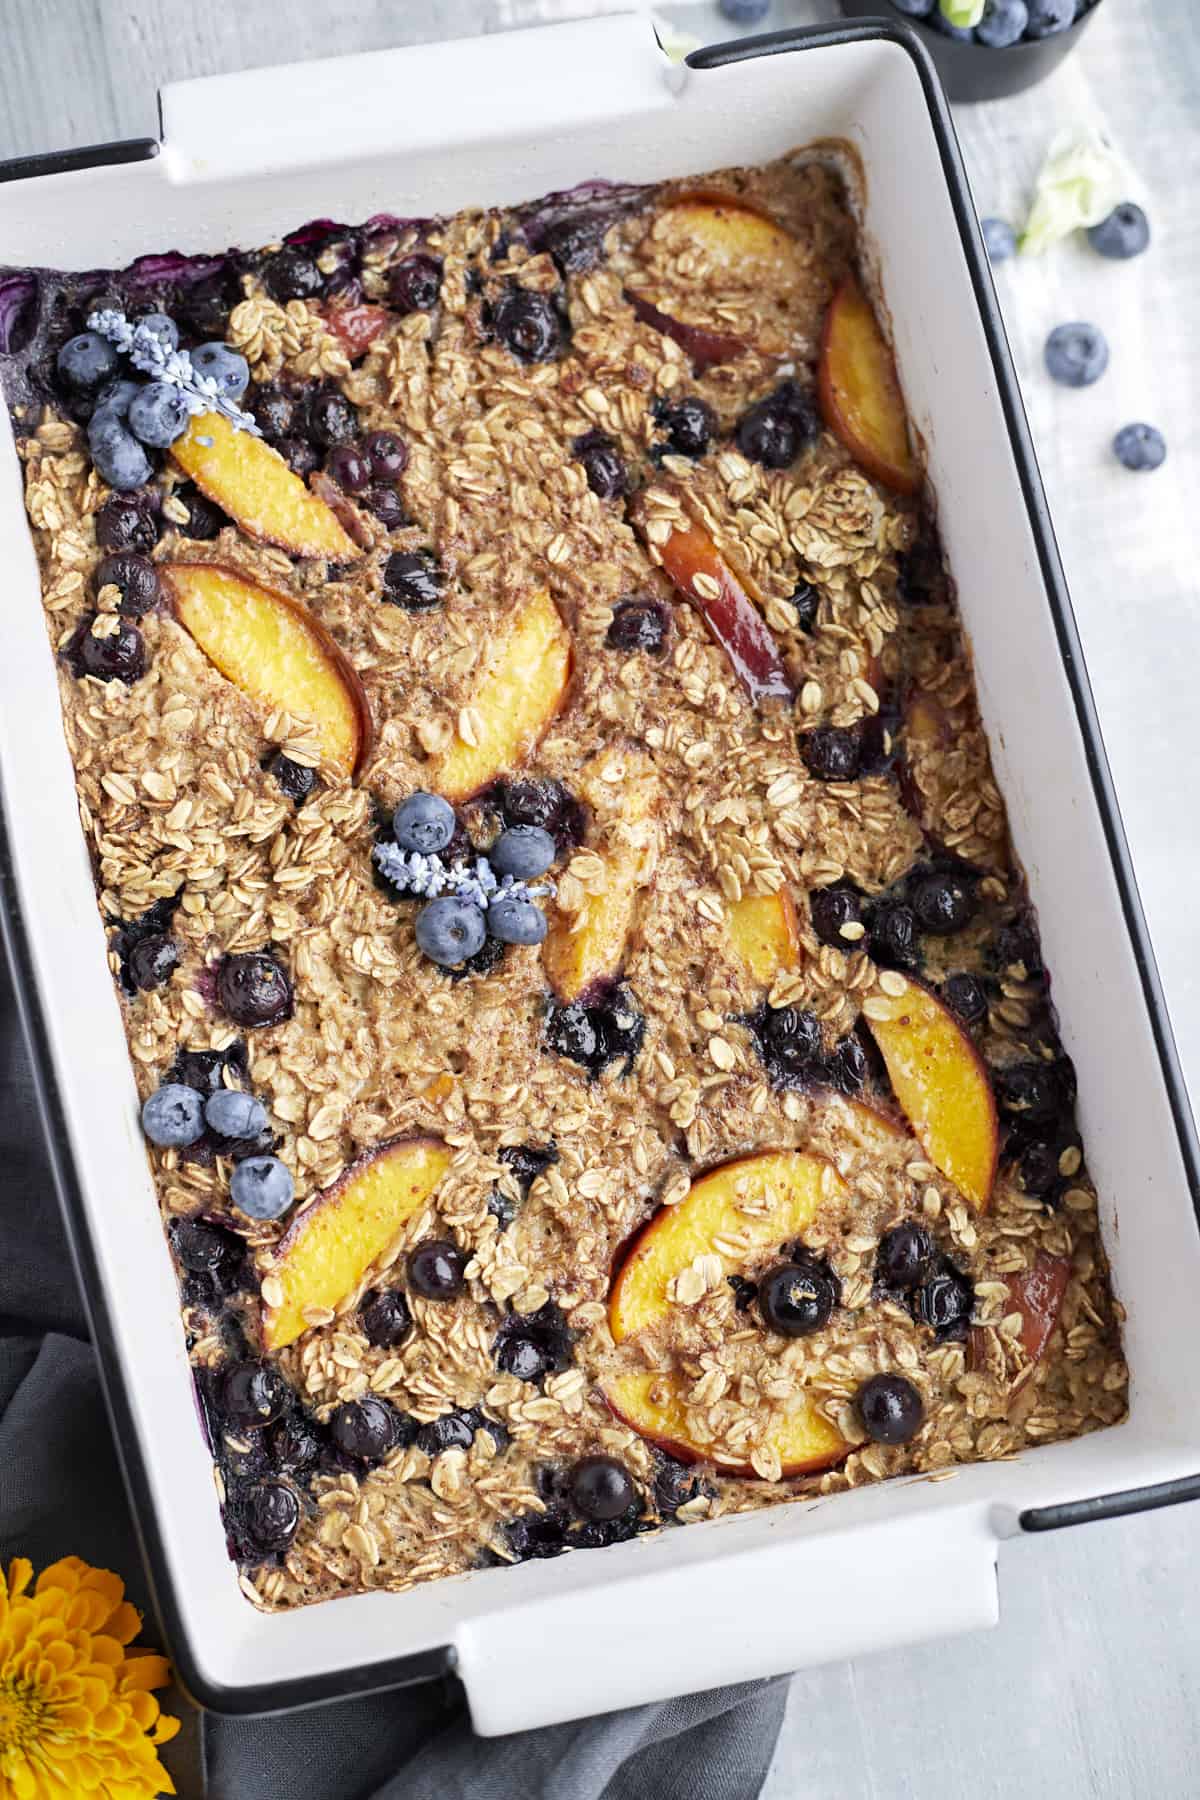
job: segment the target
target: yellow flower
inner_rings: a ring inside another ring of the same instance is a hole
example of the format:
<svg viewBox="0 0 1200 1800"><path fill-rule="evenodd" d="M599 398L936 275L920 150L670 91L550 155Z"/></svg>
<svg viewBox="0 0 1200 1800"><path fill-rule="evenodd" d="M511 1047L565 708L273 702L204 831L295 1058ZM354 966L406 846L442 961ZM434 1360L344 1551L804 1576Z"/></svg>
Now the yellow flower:
<svg viewBox="0 0 1200 1800"><path fill-rule="evenodd" d="M69 1556L45 1569L31 1591L32 1565L21 1557L10 1562L7 1584L0 1568L0 1800L150 1800L176 1791L157 1755L157 1748L179 1730L178 1720L162 1716L151 1691L170 1682L169 1665L163 1656L127 1649L140 1630L141 1616L124 1598L123 1582L116 1575Z"/></svg>

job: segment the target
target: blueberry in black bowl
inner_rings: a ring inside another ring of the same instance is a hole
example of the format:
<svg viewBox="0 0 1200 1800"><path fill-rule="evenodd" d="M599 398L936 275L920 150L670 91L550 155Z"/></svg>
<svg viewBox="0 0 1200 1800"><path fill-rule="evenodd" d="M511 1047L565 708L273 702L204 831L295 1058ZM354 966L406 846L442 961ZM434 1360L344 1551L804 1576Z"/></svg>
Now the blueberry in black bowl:
<svg viewBox="0 0 1200 1800"><path fill-rule="evenodd" d="M268 1445L271 1462L281 1472L299 1477L307 1475L321 1459L326 1444L323 1435L312 1419L299 1411L280 1420L269 1430Z"/></svg>
<svg viewBox="0 0 1200 1800"><path fill-rule="evenodd" d="M615 608L605 641L608 647L625 652L639 651L652 655L660 655L665 648L670 630L670 615L666 605L648 595L621 600Z"/></svg>
<svg viewBox="0 0 1200 1800"><path fill-rule="evenodd" d="M558 1161L558 1150L552 1145L507 1145L498 1152L498 1159L506 1166L519 1191L521 1201L526 1198L534 1181L549 1166ZM489 1197L488 1210L498 1220L500 1230L506 1230L515 1219L519 1206L518 1201L496 1186Z"/></svg>
<svg viewBox="0 0 1200 1800"><path fill-rule="evenodd" d="M563 322L552 297L510 284L502 293L492 309L492 326L497 337L519 361L530 363L552 360L562 353L565 335Z"/></svg>
<svg viewBox="0 0 1200 1800"><path fill-rule="evenodd" d="M1042 1125L1056 1120L1069 1102L1059 1064L1050 1062L1028 1061L997 1070L994 1077L995 1092L1002 1111L1021 1124Z"/></svg>
<svg viewBox="0 0 1200 1800"><path fill-rule="evenodd" d="M379 430L369 434L363 441L362 450L367 458L373 476L377 481L393 482L399 479L405 471L408 461L408 449L404 441L391 431Z"/></svg>
<svg viewBox="0 0 1200 1800"><path fill-rule="evenodd" d="M326 474L346 493L358 493L367 487L372 478L371 466L363 451L353 443L336 445L328 454L325 465Z"/></svg>
<svg viewBox="0 0 1200 1800"><path fill-rule="evenodd" d="M291 1017L293 1009L292 984L280 963L266 951L228 954L219 966L216 987L218 1002L229 1018L244 1028L261 1028L276 1025Z"/></svg>
<svg viewBox="0 0 1200 1800"><path fill-rule="evenodd" d="M172 498L186 513L186 518L175 522L178 530L186 536L198 541L212 541L218 536L222 528L230 522L226 514L191 483L185 483L175 490Z"/></svg>
<svg viewBox="0 0 1200 1800"><path fill-rule="evenodd" d="M361 504L376 518L386 531L393 532L405 528L410 521L401 496L396 487L385 483L375 482L370 485L362 496Z"/></svg>
<svg viewBox="0 0 1200 1800"><path fill-rule="evenodd" d="M118 373L120 355L114 345L98 333L88 330L69 339L58 352L55 369L65 386L76 395L93 395Z"/></svg>

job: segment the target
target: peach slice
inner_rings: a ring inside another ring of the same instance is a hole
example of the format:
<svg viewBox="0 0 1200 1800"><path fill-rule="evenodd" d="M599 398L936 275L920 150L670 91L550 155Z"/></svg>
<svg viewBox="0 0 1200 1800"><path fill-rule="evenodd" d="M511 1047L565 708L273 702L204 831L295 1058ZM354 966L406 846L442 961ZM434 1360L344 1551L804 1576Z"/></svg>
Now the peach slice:
<svg viewBox="0 0 1200 1800"><path fill-rule="evenodd" d="M800 959L800 942L795 904L788 890L782 889L771 895L746 895L728 907L729 936L734 953L752 979L761 986L769 988L779 973L796 967Z"/></svg>
<svg viewBox="0 0 1200 1800"><path fill-rule="evenodd" d="M333 304L326 308L323 315L328 331L336 338L352 361L360 358L374 341L395 317L387 308L369 303L354 304Z"/></svg>
<svg viewBox="0 0 1200 1800"><path fill-rule="evenodd" d="M252 581L229 566L200 563L162 564L160 571L173 598L176 618L218 669L252 700L314 723L327 766L349 779L369 752L372 733L370 712L358 673L322 625L295 599Z"/></svg>
<svg viewBox="0 0 1200 1800"><path fill-rule="evenodd" d="M793 699L793 690L774 638L752 598L749 583L734 572L702 525L695 522L675 528L665 542L656 546L665 572L680 595L699 608L715 641L723 648L748 696L756 703L767 698Z"/></svg>
<svg viewBox="0 0 1200 1800"><path fill-rule="evenodd" d="M990 1078L971 1040L952 1013L924 987L892 971L886 971L888 991L870 996L862 1011L883 1056L897 1100L931 1162L980 1210L986 1210L994 1181L999 1145L997 1114Z"/></svg>
<svg viewBox="0 0 1200 1800"><path fill-rule="evenodd" d="M396 1241L405 1224L433 1194L451 1164L451 1151L438 1139L430 1137L394 1141L367 1153L301 1212L277 1246L268 1271L279 1297L263 1310L263 1339L266 1349L278 1352L309 1329L304 1310L316 1307L336 1311L358 1285L366 1272Z"/></svg>
<svg viewBox="0 0 1200 1800"><path fill-rule="evenodd" d="M794 236L768 214L733 197L710 191L696 191L682 196L661 210L658 216L659 228L665 227L672 237L700 248L711 264L759 284L768 280L791 281L802 268L799 246Z"/></svg>
<svg viewBox="0 0 1200 1800"><path fill-rule="evenodd" d="M856 280L849 276L839 287L827 311L818 366L818 397L825 423L864 469L884 485L902 494L916 493L921 475L909 442L907 416L891 350L883 336L871 306Z"/></svg>
<svg viewBox="0 0 1200 1800"><path fill-rule="evenodd" d="M700 1255L717 1255L726 1273L733 1273L751 1250L781 1244L800 1235L826 1203L846 1199L848 1191L831 1163L822 1157L798 1151L763 1152L725 1164L698 1179L678 1206L660 1209L639 1233L618 1274L610 1299L610 1329L617 1344L661 1318L671 1305L670 1283ZM740 1210L747 1202L756 1208L753 1213Z"/></svg>
<svg viewBox="0 0 1200 1800"><path fill-rule="evenodd" d="M600 855L605 875L604 885L588 892L583 908L576 913L555 912L543 949L543 964L549 981L561 999L571 1001L620 973L640 891L653 879L661 840L653 816L657 798L657 785L651 760L643 754L630 752L624 756L621 788L622 814L607 830ZM606 750L581 772L578 786L586 799L603 786L599 770L614 754Z"/></svg>
<svg viewBox="0 0 1200 1800"><path fill-rule="evenodd" d="M1071 1271L1069 1259L1038 1250L1031 1267L1008 1275L1005 1280L1009 1295L1004 1311L1020 1313L1022 1317L1020 1341L1030 1367L1021 1374L1022 1381L1045 1351L1059 1318ZM984 1366L986 1335L982 1327L974 1327L971 1334L969 1351L972 1367Z"/></svg>
<svg viewBox="0 0 1200 1800"><path fill-rule="evenodd" d="M752 1477L758 1472L748 1465L730 1461L691 1424L679 1377L672 1372L638 1371L611 1374L604 1383L604 1396L615 1416L668 1454L683 1462L711 1460L726 1473ZM826 1469L845 1457L850 1446L800 1391L794 1397L795 1405L783 1415L770 1441L779 1456L783 1479ZM692 1415L697 1427L702 1413Z"/></svg>
<svg viewBox="0 0 1200 1800"><path fill-rule="evenodd" d="M449 801L464 801L527 759L561 706L572 670L571 639L547 590L536 591L515 613L489 665L484 668L470 706L476 718L473 743L460 736L430 766L431 785Z"/></svg>
<svg viewBox="0 0 1200 1800"><path fill-rule="evenodd" d="M690 324L666 314L644 298L631 291L624 295L637 318L678 343L691 359L694 372L700 376L710 367L729 361L744 353L748 347L745 341L729 334Z"/></svg>
<svg viewBox="0 0 1200 1800"><path fill-rule="evenodd" d="M922 751L944 748L949 742L951 734L948 717L943 706L936 696L917 688L909 697L904 710L904 729L907 737L914 747Z"/></svg>
<svg viewBox="0 0 1200 1800"><path fill-rule="evenodd" d="M277 452L252 433L238 429L220 413L194 415L184 433L170 449L176 464L253 539L275 545L298 557L319 557L341 562L353 560L359 552L328 506L311 492Z"/></svg>

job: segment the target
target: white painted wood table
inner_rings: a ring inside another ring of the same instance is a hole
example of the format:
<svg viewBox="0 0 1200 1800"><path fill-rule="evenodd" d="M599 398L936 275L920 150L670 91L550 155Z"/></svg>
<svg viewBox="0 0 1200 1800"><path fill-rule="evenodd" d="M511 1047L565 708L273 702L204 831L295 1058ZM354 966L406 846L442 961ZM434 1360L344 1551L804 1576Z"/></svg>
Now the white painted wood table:
<svg viewBox="0 0 1200 1800"><path fill-rule="evenodd" d="M1193 1093L1200 1095L1200 988L1195 923L1200 864L1196 688L1200 669L1200 587L1196 575L1196 496L1200 488L1200 349L1196 297L1200 260L1200 54L1196 0L1106 0L1077 55L1033 94L957 114L979 210L1015 215L1051 132L1082 117L1100 116L1141 179L1155 234L1150 253L1130 265L1108 265L1076 245L999 271L997 283L1018 363L1154 939ZM969 1795L974 1800L1183 1800L1200 1792L1200 1508L1194 1506L1007 1544L1001 1557L1002 1625L993 1634L805 1672L794 1680L788 1718L766 1792L769 1800L881 1800ZM156 131L155 90L166 79L497 29L545 18L628 8L627 0L89 0L0 0L0 157ZM1113 360L1105 379L1083 394L1053 387L1040 368L1040 345L1053 322L1091 318L1108 332ZM1158 424L1171 446L1166 467L1144 478L1121 471L1107 451L1114 430L1135 418ZM708 41L735 35L710 4L661 7L664 16ZM834 0L774 0L771 26L831 17ZM862 1608L888 1572L863 1568Z"/></svg>

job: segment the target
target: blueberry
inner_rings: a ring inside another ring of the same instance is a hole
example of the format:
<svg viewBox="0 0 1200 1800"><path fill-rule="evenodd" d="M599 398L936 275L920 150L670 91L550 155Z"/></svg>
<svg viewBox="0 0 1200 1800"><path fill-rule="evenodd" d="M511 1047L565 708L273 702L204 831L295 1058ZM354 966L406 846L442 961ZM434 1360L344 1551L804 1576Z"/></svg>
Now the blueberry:
<svg viewBox="0 0 1200 1800"><path fill-rule="evenodd" d="M1029 20L1029 11L1025 0L987 0L982 18L975 28L975 35L978 42L990 48L1003 49L1017 43L1023 35Z"/></svg>
<svg viewBox="0 0 1200 1800"><path fill-rule="evenodd" d="M134 985L139 991L149 991L159 987L169 980L179 962L179 950L175 940L164 934L151 934L132 944L128 956L129 975Z"/></svg>
<svg viewBox="0 0 1200 1800"><path fill-rule="evenodd" d="M409 1285L422 1298L439 1301L454 1298L463 1291L468 1258L455 1242L449 1239L427 1239L416 1246L409 1255L407 1265Z"/></svg>
<svg viewBox="0 0 1200 1800"><path fill-rule="evenodd" d="M295 762L282 751L276 751L265 765L284 795L299 805L309 796L316 782L316 771L310 767Z"/></svg>
<svg viewBox="0 0 1200 1800"><path fill-rule="evenodd" d="M735 1308L740 1313L745 1313L758 1297L758 1284L736 1273L727 1277L727 1281L734 1295Z"/></svg>
<svg viewBox="0 0 1200 1800"><path fill-rule="evenodd" d="M272 298L283 305L292 300L305 300L316 296L322 291L323 279L316 262L299 248L286 246L268 260L264 273L265 285Z"/></svg>
<svg viewBox="0 0 1200 1800"><path fill-rule="evenodd" d="M688 396L676 402L658 402L654 416L667 433L669 451L679 455L694 458L705 456L716 428L716 421L711 408L697 396Z"/></svg>
<svg viewBox="0 0 1200 1800"><path fill-rule="evenodd" d="M904 1221L890 1230L880 1239L876 1265L876 1277L885 1287L906 1291L910 1290L923 1280L933 1260L934 1248L929 1232L923 1225Z"/></svg>
<svg viewBox="0 0 1200 1800"><path fill-rule="evenodd" d="M293 472L305 479L319 468L321 459L318 451L306 438L290 436L278 440L276 447Z"/></svg>
<svg viewBox="0 0 1200 1800"><path fill-rule="evenodd" d="M715 1489L691 1468L666 1453L656 1450L654 1454L656 1466L653 1495L655 1508L662 1517L674 1517L682 1507L692 1500L705 1495L712 1497Z"/></svg>
<svg viewBox="0 0 1200 1800"><path fill-rule="evenodd" d="M291 436L297 424L297 407L294 398L279 386L263 385L254 389L246 401L246 409L253 417L267 440L276 443Z"/></svg>
<svg viewBox="0 0 1200 1800"><path fill-rule="evenodd" d="M76 394L85 395L95 394L101 386L115 374L119 363L119 355L115 347L97 332L85 331L67 341L59 351L56 361L57 371L64 381Z"/></svg>
<svg viewBox="0 0 1200 1800"><path fill-rule="evenodd" d="M890 902L877 907L872 917L869 939L869 950L874 961L882 966L901 969L916 967L920 959L917 937L917 922L913 911L905 905Z"/></svg>
<svg viewBox="0 0 1200 1800"><path fill-rule="evenodd" d="M410 611L424 611L438 605L442 598L443 586L435 558L429 551L414 552L392 552L383 568L383 597L385 601L401 606Z"/></svg>
<svg viewBox="0 0 1200 1800"><path fill-rule="evenodd" d="M1076 0L1028 0L1029 16L1027 31L1031 38L1040 39L1057 33L1068 28L1075 20Z"/></svg>
<svg viewBox="0 0 1200 1800"><path fill-rule="evenodd" d="M217 999L223 1010L236 1023L244 1027L265 1027L275 1025L291 1017L293 1009L293 996L290 980L276 959L267 952L246 952L226 956L220 965L217 976Z"/></svg>
<svg viewBox="0 0 1200 1800"><path fill-rule="evenodd" d="M172 1227L171 1239L180 1264L191 1273L211 1275L239 1260L244 1250L241 1241L236 1235L206 1221L197 1219L182 1219Z"/></svg>
<svg viewBox="0 0 1200 1800"><path fill-rule="evenodd" d="M267 1113L261 1102L246 1092L236 1089L220 1088L207 1099L204 1108L205 1119L209 1128L220 1137L233 1140L258 1137L267 1127Z"/></svg>
<svg viewBox="0 0 1200 1800"><path fill-rule="evenodd" d="M853 781L859 775L861 759L861 735L856 728L825 726L799 732L798 743L800 754L811 775L820 780L835 782Z"/></svg>
<svg viewBox="0 0 1200 1800"><path fill-rule="evenodd" d="M529 1337L514 1334L505 1338L497 1353L496 1361L499 1370L527 1383L537 1381L550 1370L550 1363L542 1347Z"/></svg>
<svg viewBox="0 0 1200 1800"><path fill-rule="evenodd" d="M558 1154L554 1146L517 1145L503 1147L498 1153L499 1159L509 1170L523 1198L527 1197L533 1182L545 1168L558 1161ZM515 1219L519 1202L498 1187L493 1189L488 1201L488 1211L498 1220L501 1231L507 1229Z"/></svg>
<svg viewBox="0 0 1200 1800"><path fill-rule="evenodd" d="M804 1263L783 1263L769 1270L758 1283L758 1305L767 1329L788 1337L806 1336L818 1330L829 1322L836 1302L835 1290L832 1282L818 1270Z"/></svg>
<svg viewBox="0 0 1200 1800"><path fill-rule="evenodd" d="M541 943L547 935L548 922L544 913L532 900L516 894L501 894L489 904L486 916L486 929L491 937L502 943L520 946L534 946Z"/></svg>
<svg viewBox="0 0 1200 1800"><path fill-rule="evenodd" d="M245 1074L247 1059L244 1044L237 1042L225 1051L200 1050L179 1050L169 1078L193 1088L205 1097L223 1086L223 1073L228 1068L239 1074Z"/></svg>
<svg viewBox="0 0 1200 1800"><path fill-rule="evenodd" d="M925 17L933 10L936 0L893 0L896 9L907 16L914 17Z"/></svg>
<svg viewBox="0 0 1200 1800"><path fill-rule="evenodd" d="M190 481L178 487L174 494L175 501L185 509L186 518L177 524L177 529L186 536L199 541L212 541L229 521L226 514Z"/></svg>
<svg viewBox="0 0 1200 1800"><path fill-rule="evenodd" d="M994 264L1008 260L1016 253L1017 243L1016 233L1009 222L997 217L988 217L981 220L981 228L986 250L990 260Z"/></svg>
<svg viewBox="0 0 1200 1800"><path fill-rule="evenodd" d="M362 450L368 461L372 474L378 481L394 482L402 476L408 464L408 449L404 441L390 431L381 430L370 433L363 442Z"/></svg>
<svg viewBox="0 0 1200 1800"><path fill-rule="evenodd" d="M476 1427L475 1416L471 1411L451 1411L422 1426L418 1432L415 1441L417 1447L430 1457L435 1457L450 1449L469 1450L473 1444Z"/></svg>
<svg viewBox="0 0 1200 1800"><path fill-rule="evenodd" d="M966 1337L974 1302L974 1290L971 1280L946 1259L942 1259L941 1264L912 1291L909 1304L915 1320L932 1328L940 1341L960 1341Z"/></svg>
<svg viewBox="0 0 1200 1800"><path fill-rule="evenodd" d="M988 1010L987 994L980 980L972 974L961 972L948 977L942 988L942 998L948 1007L967 1025L979 1025L987 1018Z"/></svg>
<svg viewBox="0 0 1200 1800"><path fill-rule="evenodd" d="M248 1217L260 1221L277 1219L287 1211L294 1199L294 1182L290 1171L277 1157L266 1155L245 1157L234 1169L230 1182L230 1195L234 1205Z"/></svg>
<svg viewBox="0 0 1200 1800"><path fill-rule="evenodd" d="M116 586L120 594L119 610L127 617L139 617L156 608L161 599L161 585L156 566L147 558L135 552L117 552L105 556L97 567L95 581L97 593L105 586Z"/></svg>
<svg viewBox="0 0 1200 1800"><path fill-rule="evenodd" d="M604 432L595 429L574 441L573 454L583 465L590 490L602 500L616 499L627 491L629 475L615 441Z"/></svg>
<svg viewBox="0 0 1200 1800"><path fill-rule="evenodd" d="M275 1467L284 1472L299 1476L305 1475L321 1457L322 1441L311 1421L301 1414L281 1419L271 1429L269 1435L270 1458Z"/></svg>
<svg viewBox="0 0 1200 1800"><path fill-rule="evenodd" d="M771 0L720 0L720 10L723 16L735 24L748 25L757 24L765 18L770 9Z"/></svg>
<svg viewBox="0 0 1200 1800"><path fill-rule="evenodd" d="M976 897L974 881L955 871L936 870L918 877L910 886L910 895L912 907L922 930L933 935L947 935L960 931L971 922L976 910Z"/></svg>
<svg viewBox="0 0 1200 1800"><path fill-rule="evenodd" d="M1051 1194L1060 1181L1059 1154L1053 1145L1040 1141L1034 1141L1027 1146L1020 1157L1018 1171L1021 1184L1025 1192L1040 1198Z"/></svg>
<svg viewBox="0 0 1200 1800"><path fill-rule="evenodd" d="M445 895L426 903L417 914L415 932L417 946L430 960L444 967L452 967L463 963L482 948L488 932L483 912L470 900L454 895Z"/></svg>
<svg viewBox="0 0 1200 1800"><path fill-rule="evenodd" d="M601 1521L613 1520L626 1514L637 1501L637 1491L626 1466L615 1458L602 1455L592 1455L579 1460L570 1471L569 1484L571 1500L577 1512L586 1519Z"/></svg>
<svg viewBox="0 0 1200 1800"><path fill-rule="evenodd" d="M565 217L554 221L543 230L542 246L551 256L562 275L587 272L597 267L603 258L605 236L613 221L611 215Z"/></svg>
<svg viewBox="0 0 1200 1800"><path fill-rule="evenodd" d="M819 1022L814 1013L789 1006L777 1008L766 1006L763 1011L756 1029L765 1063L776 1079L785 1081L811 1070L819 1062L822 1052L822 1036Z"/></svg>
<svg viewBox="0 0 1200 1800"><path fill-rule="evenodd" d="M850 885L839 883L826 888L814 890L809 896L810 914L815 933L822 942L847 952L860 943L864 934L862 930L853 930L863 924L862 896ZM845 926L853 928L849 934L842 935Z"/></svg>
<svg viewBox="0 0 1200 1800"><path fill-rule="evenodd" d="M92 415L93 419L103 415L122 421L126 420L133 400L141 390L142 382L119 378L102 389L97 397Z"/></svg>
<svg viewBox="0 0 1200 1800"><path fill-rule="evenodd" d="M805 579L799 579L790 598L791 604L796 609L798 626L802 631L811 634L815 626L819 602L818 589Z"/></svg>
<svg viewBox="0 0 1200 1800"><path fill-rule="evenodd" d="M227 327L230 311L241 301L242 295L239 278L233 269L227 268L191 284L182 294L177 311L190 335L197 338L209 338L223 334Z"/></svg>
<svg viewBox="0 0 1200 1800"><path fill-rule="evenodd" d="M1150 472L1160 467L1167 455L1166 441L1159 430L1145 423L1135 423L1124 426L1114 437L1113 448L1115 455L1125 468L1135 472Z"/></svg>
<svg viewBox="0 0 1200 1800"><path fill-rule="evenodd" d="M992 950L992 959L997 970L1019 980L1030 979L1042 973L1040 949L1036 928L1029 915L999 929Z"/></svg>
<svg viewBox="0 0 1200 1800"><path fill-rule="evenodd" d="M1055 327L1047 338L1044 351L1045 366L1053 380L1076 389L1092 384L1104 374L1109 358L1107 341L1098 327L1084 322L1073 322Z"/></svg>
<svg viewBox="0 0 1200 1800"><path fill-rule="evenodd" d="M333 1442L345 1455L363 1463L370 1464L381 1462L400 1443L403 1435L401 1416L385 1401L374 1396L368 1396L361 1400L339 1406L331 1416L330 1429Z"/></svg>
<svg viewBox="0 0 1200 1800"><path fill-rule="evenodd" d="M361 1327L369 1342L377 1348L392 1348L400 1344L408 1335L412 1326L411 1312L402 1293L398 1289L391 1288L381 1290L373 1289L364 1296L359 1315Z"/></svg>
<svg viewBox="0 0 1200 1800"><path fill-rule="evenodd" d="M1045 1124L1054 1121L1064 1109L1067 1099L1058 1067L1050 1062L1029 1061L1012 1065L995 1073L994 1086L1001 1109L1024 1123Z"/></svg>
<svg viewBox="0 0 1200 1800"><path fill-rule="evenodd" d="M399 491L393 486L375 482L364 493L361 502L384 527L389 532L403 529L410 522Z"/></svg>
<svg viewBox="0 0 1200 1800"><path fill-rule="evenodd" d="M555 1053L577 1062L595 1079L610 1062L624 1060L626 1074L632 1068L645 1036L645 1021L625 987L616 987L590 1003L576 1001L552 1011L547 1021L546 1036L548 1047Z"/></svg>
<svg viewBox="0 0 1200 1800"><path fill-rule="evenodd" d="M441 262L425 254L417 253L407 257L395 265L389 275L389 297L393 306L403 314L419 311L429 311L436 305L440 292L442 273Z"/></svg>
<svg viewBox="0 0 1200 1800"><path fill-rule="evenodd" d="M542 779L503 783L496 797L506 826L533 825L542 827L553 836L560 852L582 841L586 824L582 807L563 783L554 780Z"/></svg>
<svg viewBox="0 0 1200 1800"><path fill-rule="evenodd" d="M128 414L129 429L140 442L151 447L163 449L174 443L187 427L191 416L185 395L179 387L166 381L152 381L140 389L131 401Z"/></svg>
<svg viewBox="0 0 1200 1800"><path fill-rule="evenodd" d="M227 400L237 402L245 394L250 378L249 366L245 358L222 342L210 342L199 345L189 353L193 371L204 378L215 382L220 396Z"/></svg>
<svg viewBox="0 0 1200 1800"><path fill-rule="evenodd" d="M509 1314L503 1321L493 1343L493 1352L498 1368L530 1383L547 1372L560 1372L571 1364L573 1351L573 1334L567 1326L565 1316L555 1302L549 1300L533 1314Z"/></svg>
<svg viewBox="0 0 1200 1800"><path fill-rule="evenodd" d="M1088 229L1088 240L1092 248L1106 258L1120 260L1132 258L1145 251L1150 241L1150 226L1144 210L1134 202L1120 203L1105 219Z"/></svg>
<svg viewBox="0 0 1200 1800"><path fill-rule="evenodd" d="M510 827L501 832L488 854L488 859L497 874L523 881L534 880L547 872L556 859L557 851L554 839L543 827L524 825Z"/></svg>
<svg viewBox="0 0 1200 1800"><path fill-rule="evenodd" d="M350 443L358 434L358 421L356 407L341 393L335 390L318 393L310 402L308 410L310 434L319 446L330 449L337 445Z"/></svg>
<svg viewBox="0 0 1200 1800"><path fill-rule="evenodd" d="M438 853L450 844L456 830L456 820L453 808L441 796L417 790L397 806L393 815L393 831L396 842L402 850L427 855Z"/></svg>
<svg viewBox="0 0 1200 1800"><path fill-rule="evenodd" d="M284 1378L273 1365L255 1361L242 1361L227 1365L221 1380L220 1401L222 1411L231 1422L242 1428L256 1429L271 1424L283 1414L290 1400L290 1391Z"/></svg>
<svg viewBox="0 0 1200 1800"><path fill-rule="evenodd" d="M265 1478L249 1486L241 1498L240 1507L243 1530L251 1545L264 1553L277 1553L286 1549L293 1540L300 1521L300 1504L295 1490L286 1482Z"/></svg>
<svg viewBox="0 0 1200 1800"><path fill-rule="evenodd" d="M563 324L551 296L512 285L506 288L493 309L492 323L497 336L518 360L528 363L552 360L561 354L564 344Z"/></svg>
<svg viewBox="0 0 1200 1800"><path fill-rule="evenodd" d="M818 418L812 406L795 381L789 379L748 409L738 424L736 435L737 446L747 458L771 469L781 469L789 466L799 453L814 442L819 432Z"/></svg>
<svg viewBox="0 0 1200 1800"><path fill-rule="evenodd" d="M328 455L325 466L328 474L346 493L359 493L370 484L372 473L369 461L362 451L351 444L337 445Z"/></svg>
<svg viewBox="0 0 1200 1800"><path fill-rule="evenodd" d="M836 1090L850 1097L860 1093L866 1083L869 1070L867 1053L862 1041L852 1032L839 1041L831 1055L825 1061L824 1076Z"/></svg>
<svg viewBox="0 0 1200 1800"><path fill-rule="evenodd" d="M621 601L615 607L605 640L607 646L624 652L639 651L654 655L661 654L669 637L670 619L668 611L659 601L650 597L632 597Z"/></svg>
<svg viewBox="0 0 1200 1800"><path fill-rule="evenodd" d="M84 620L76 651L78 672L106 681L119 680L130 686L144 674L146 665L144 641L141 633L131 621L110 614L99 616L93 615ZM97 635L95 628L103 618L101 634Z"/></svg>
<svg viewBox="0 0 1200 1800"><path fill-rule="evenodd" d="M179 330L174 320L164 312L154 311L139 316L135 322L137 326L149 331L168 350L175 350L179 344Z"/></svg>
<svg viewBox="0 0 1200 1800"><path fill-rule="evenodd" d="M178 1083L168 1083L149 1096L142 1106L141 1121L143 1132L150 1141L160 1147L184 1147L196 1142L204 1133L203 1107L199 1095L191 1088Z"/></svg>
<svg viewBox="0 0 1200 1800"><path fill-rule="evenodd" d="M120 419L107 410L97 410L88 425L88 444L96 470L108 485L119 492L125 492L142 486L152 474L152 466L145 450Z"/></svg>
<svg viewBox="0 0 1200 1800"><path fill-rule="evenodd" d="M867 1435L875 1442L886 1445L897 1445L909 1442L920 1429L924 1419L924 1405L918 1390L904 1377L893 1374L879 1374L863 1383L855 1396L855 1406Z"/></svg>

